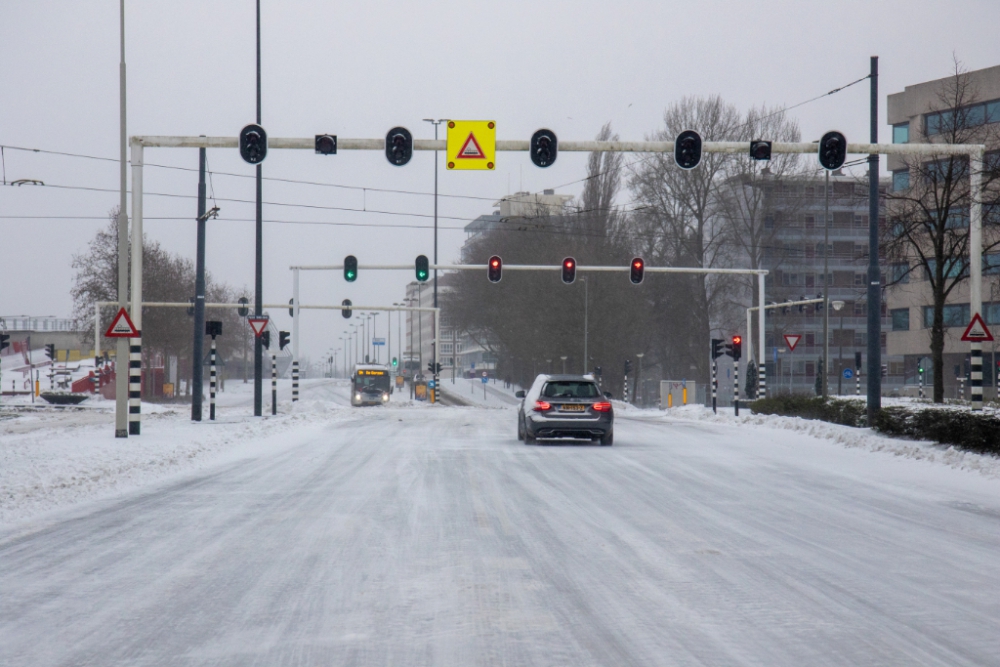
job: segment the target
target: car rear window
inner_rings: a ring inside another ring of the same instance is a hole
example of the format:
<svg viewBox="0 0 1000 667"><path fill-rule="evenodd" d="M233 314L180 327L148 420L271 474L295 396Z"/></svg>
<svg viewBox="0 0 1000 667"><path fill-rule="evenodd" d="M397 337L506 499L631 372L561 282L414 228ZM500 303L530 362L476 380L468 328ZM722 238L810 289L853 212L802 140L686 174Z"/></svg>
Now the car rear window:
<svg viewBox="0 0 1000 667"><path fill-rule="evenodd" d="M548 398L596 398L601 396L600 392L596 384L592 382L582 381L553 381L545 384L542 391L542 396Z"/></svg>

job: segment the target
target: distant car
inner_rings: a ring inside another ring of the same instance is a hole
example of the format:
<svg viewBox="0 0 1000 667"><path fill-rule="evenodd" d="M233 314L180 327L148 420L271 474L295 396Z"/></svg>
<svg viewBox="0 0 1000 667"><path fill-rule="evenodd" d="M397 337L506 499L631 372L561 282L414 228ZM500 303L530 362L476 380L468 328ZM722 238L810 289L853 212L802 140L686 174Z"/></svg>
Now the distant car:
<svg viewBox="0 0 1000 667"><path fill-rule="evenodd" d="M592 375L539 375L528 391L518 391L515 395L522 399L518 411L517 438L530 444L539 439L567 438L599 440L601 445L613 445L614 414L609 394L603 394Z"/></svg>

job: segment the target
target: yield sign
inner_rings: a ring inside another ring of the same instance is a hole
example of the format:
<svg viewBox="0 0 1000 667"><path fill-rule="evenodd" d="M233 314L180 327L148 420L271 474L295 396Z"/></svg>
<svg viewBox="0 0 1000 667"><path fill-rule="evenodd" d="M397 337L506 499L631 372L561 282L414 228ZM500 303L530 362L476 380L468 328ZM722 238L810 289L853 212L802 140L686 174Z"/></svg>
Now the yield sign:
<svg viewBox="0 0 1000 667"><path fill-rule="evenodd" d="M447 165L448 170L491 170L495 169L496 131L496 123L492 121L462 121L450 120L447 125L447 141L446 145Z"/></svg>
<svg viewBox="0 0 1000 667"><path fill-rule="evenodd" d="M797 334L785 334L784 339L790 351L794 351L795 348L800 340L801 340L802 336Z"/></svg>
<svg viewBox="0 0 1000 667"><path fill-rule="evenodd" d="M139 337L139 333L130 318L125 308L122 307L113 319L105 334L105 337L121 338L119 337L128 338Z"/></svg>
<svg viewBox="0 0 1000 667"><path fill-rule="evenodd" d="M266 328L269 321L268 317L261 317L257 318L248 318L248 322L256 337L260 337Z"/></svg>
<svg viewBox="0 0 1000 667"><path fill-rule="evenodd" d="M975 313L961 338L962 341L971 342L989 342L994 340L994 338L986 326L979 313Z"/></svg>

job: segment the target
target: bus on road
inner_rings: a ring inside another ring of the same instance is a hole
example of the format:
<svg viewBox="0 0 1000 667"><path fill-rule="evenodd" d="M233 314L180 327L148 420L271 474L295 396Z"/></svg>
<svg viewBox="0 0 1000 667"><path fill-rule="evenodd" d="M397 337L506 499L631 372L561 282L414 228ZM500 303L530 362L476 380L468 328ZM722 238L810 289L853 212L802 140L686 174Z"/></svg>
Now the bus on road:
<svg viewBox="0 0 1000 667"><path fill-rule="evenodd" d="M387 366L374 364L358 364L354 366L351 381L351 406L376 405L382 405L388 403L391 388L390 383L391 379L390 372Z"/></svg>

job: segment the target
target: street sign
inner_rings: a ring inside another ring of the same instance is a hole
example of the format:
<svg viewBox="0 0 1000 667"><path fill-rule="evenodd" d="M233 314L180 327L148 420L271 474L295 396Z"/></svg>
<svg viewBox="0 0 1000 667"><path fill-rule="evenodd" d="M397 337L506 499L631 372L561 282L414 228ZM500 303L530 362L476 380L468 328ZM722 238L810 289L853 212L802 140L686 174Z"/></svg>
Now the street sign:
<svg viewBox="0 0 1000 667"><path fill-rule="evenodd" d="M435 388L435 382L432 380L431 380L427 382L427 387L432 389Z"/></svg>
<svg viewBox="0 0 1000 667"><path fill-rule="evenodd" d="M995 340L979 313L975 313L961 338L962 341L971 342L990 342Z"/></svg>
<svg viewBox="0 0 1000 667"><path fill-rule="evenodd" d="M794 351L795 348L799 342L801 340L802 336L798 334L786 334L783 336L790 351Z"/></svg>
<svg viewBox="0 0 1000 667"><path fill-rule="evenodd" d="M122 307L113 319L105 334L105 337L120 338L129 338L138 337L139 333L130 318L125 308Z"/></svg>
<svg viewBox="0 0 1000 667"><path fill-rule="evenodd" d="M495 166L496 125L494 121L460 121L452 120L447 123L447 169L452 170L494 170Z"/></svg>
<svg viewBox="0 0 1000 667"><path fill-rule="evenodd" d="M269 320L267 317L254 317L247 320L257 338L261 337L268 324Z"/></svg>
<svg viewBox="0 0 1000 667"><path fill-rule="evenodd" d="M482 373L482 377L485 379L486 377L487 379L488 373L487 371L483 371Z"/></svg>
<svg viewBox="0 0 1000 667"><path fill-rule="evenodd" d="M844 379L848 379L848 380L853 378L854 374L853 370L850 368L845 368L842 374Z"/></svg>
<svg viewBox="0 0 1000 667"><path fill-rule="evenodd" d="M378 346L384 346L385 344L385 339L383 338L373 338L373 345Z"/></svg>
<svg viewBox="0 0 1000 667"><path fill-rule="evenodd" d="M481 381L483 384L487 384L488 382L488 377L484 374L481 379Z"/></svg>

